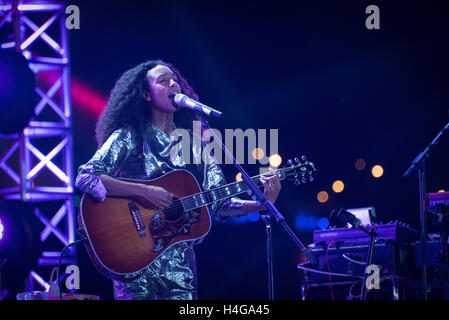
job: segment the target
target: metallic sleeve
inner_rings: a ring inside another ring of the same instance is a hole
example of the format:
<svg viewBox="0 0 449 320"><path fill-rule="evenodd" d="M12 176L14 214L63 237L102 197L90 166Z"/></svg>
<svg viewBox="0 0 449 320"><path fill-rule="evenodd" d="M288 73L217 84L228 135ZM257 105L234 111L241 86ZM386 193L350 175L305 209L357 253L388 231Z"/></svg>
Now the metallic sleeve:
<svg viewBox="0 0 449 320"><path fill-rule="evenodd" d="M106 190L99 176L102 174L114 175L118 171L121 164L127 157L133 145L130 132L124 129L119 129L114 132L88 162L80 166L78 170L78 174L75 182L75 186L85 193L89 193L96 199L100 201L104 200L106 196Z"/></svg>
<svg viewBox="0 0 449 320"><path fill-rule="evenodd" d="M227 199L225 200L218 209L214 211L214 218L218 221L225 221L230 218L234 218L243 216L243 206L246 201L247 200L243 200L236 197L231 197L233 198Z"/></svg>
<svg viewBox="0 0 449 320"><path fill-rule="evenodd" d="M211 205L212 216L218 221L224 221L228 219L228 218L239 217L243 215L243 206L246 201L235 197L222 201L218 201ZM224 176L222 171L216 162L216 161L211 155L207 155L210 157L207 162L206 160L204 165L203 180L203 186L204 190L218 187L226 184L226 180Z"/></svg>

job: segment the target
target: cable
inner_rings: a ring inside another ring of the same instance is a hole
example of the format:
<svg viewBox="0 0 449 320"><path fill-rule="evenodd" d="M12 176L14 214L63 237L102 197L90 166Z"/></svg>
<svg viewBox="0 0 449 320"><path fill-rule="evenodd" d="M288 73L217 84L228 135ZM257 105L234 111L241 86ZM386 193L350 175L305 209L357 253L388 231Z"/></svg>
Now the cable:
<svg viewBox="0 0 449 320"><path fill-rule="evenodd" d="M77 234L82 236L83 238L84 239L77 240L65 246L61 252L58 263L58 279L59 295L59 299L62 300L62 292L61 283L60 268L62 260L64 253L68 248L72 246L77 245L87 240L87 237L86 237L81 233L77 229Z"/></svg>
<svg viewBox="0 0 449 320"><path fill-rule="evenodd" d="M354 295L352 292L353 288L357 285L355 284L353 284L349 289L349 291L348 296L352 298L350 299L354 300L354 298L356 299L360 299L361 297L361 293L358 295Z"/></svg>
<svg viewBox="0 0 449 320"><path fill-rule="evenodd" d="M351 258L344 253L343 252L342 257L349 261L353 263L362 265L366 265L366 262L358 261Z"/></svg>
<svg viewBox="0 0 449 320"><path fill-rule="evenodd" d="M363 277L350 274L345 274L328 272L314 269L308 268L303 266L303 264L308 264L309 262L307 261L305 262L297 265L297 268L299 268L299 269L311 272L325 275L329 275L341 277L354 278L358 278L362 279Z"/></svg>

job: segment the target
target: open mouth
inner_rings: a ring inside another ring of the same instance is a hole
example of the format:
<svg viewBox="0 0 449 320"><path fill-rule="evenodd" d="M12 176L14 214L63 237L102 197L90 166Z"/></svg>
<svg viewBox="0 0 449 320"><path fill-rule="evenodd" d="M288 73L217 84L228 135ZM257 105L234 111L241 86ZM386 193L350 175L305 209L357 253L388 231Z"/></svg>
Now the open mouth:
<svg viewBox="0 0 449 320"><path fill-rule="evenodd" d="M169 96L168 96L172 104L176 109L177 110L181 109L180 108L175 102L174 99L175 95L179 93L178 92L174 92L174 93L169 94Z"/></svg>

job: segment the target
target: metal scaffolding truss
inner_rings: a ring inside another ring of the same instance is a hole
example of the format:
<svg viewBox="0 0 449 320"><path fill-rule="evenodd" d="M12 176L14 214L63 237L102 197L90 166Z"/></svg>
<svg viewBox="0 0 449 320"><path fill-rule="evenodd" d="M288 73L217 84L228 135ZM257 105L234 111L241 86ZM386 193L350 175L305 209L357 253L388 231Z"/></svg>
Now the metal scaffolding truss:
<svg viewBox="0 0 449 320"><path fill-rule="evenodd" d="M34 116L21 133L10 135L0 135L7 150L0 155L0 197L12 200L19 200L36 203L34 214L44 225L39 238L45 245L52 234L63 247L75 240L75 213L73 197L73 146L70 93L70 74L68 36L65 21L65 4L46 1L16 1L0 1L0 29L10 28L14 37L0 43L1 49L14 48L26 58L37 79L35 91L40 99L34 109ZM50 249L50 245L42 253L35 266L56 266L58 263L60 251ZM36 282L47 290L49 284L42 280L48 276L40 276L34 269L29 272L29 290L33 289ZM44 212L36 206L45 202L56 203L56 213ZM63 262L68 263L75 263L76 259L74 252L69 252Z"/></svg>

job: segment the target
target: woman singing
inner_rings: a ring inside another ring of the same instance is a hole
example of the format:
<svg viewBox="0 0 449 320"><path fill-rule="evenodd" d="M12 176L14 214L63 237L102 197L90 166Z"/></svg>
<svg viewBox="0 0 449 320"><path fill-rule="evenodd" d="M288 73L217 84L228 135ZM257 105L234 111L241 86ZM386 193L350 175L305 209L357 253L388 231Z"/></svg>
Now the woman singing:
<svg viewBox="0 0 449 320"><path fill-rule="evenodd" d="M201 119L196 113L188 109L180 110L174 101L174 94L182 93L197 101L198 97L187 82L173 66L162 61L147 61L125 72L119 79L111 92L108 104L97 125L96 132L99 149L90 160L79 168L75 185L82 191L91 195L100 202L108 196L139 199L142 205L160 209L169 208L174 196L168 191L160 187L123 181L116 178L127 178L145 180L154 179L174 169L182 169L190 171L196 178L203 190L214 188L227 184L222 172L215 160L190 166L182 161L182 149L177 152L171 152L176 143L169 137L175 128L192 128L192 121ZM157 258L139 275L123 281L114 281L114 299L181 299L188 300L197 298L197 278L195 257L193 247L199 241L184 241L172 245ZM218 220L241 216L256 211L265 210L264 206L255 201L246 201L236 198L231 198L224 201L215 202L209 209L213 217ZM281 189L280 180L276 174L269 178L261 178L266 199L275 202ZM188 150L194 153L198 150Z"/></svg>

